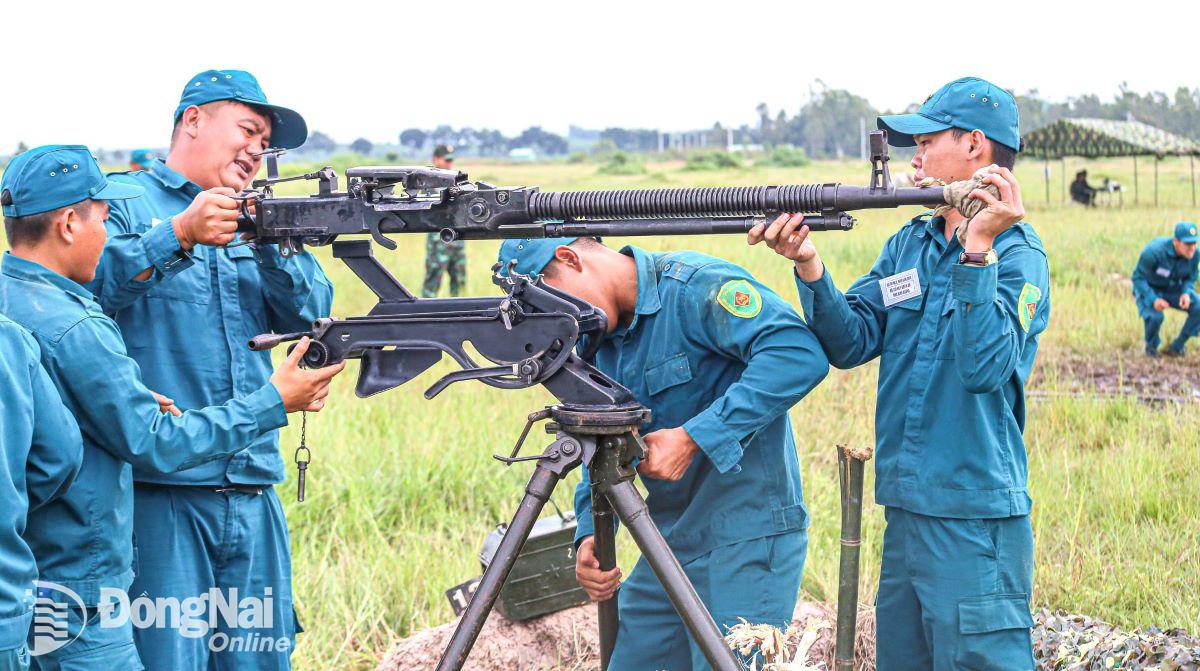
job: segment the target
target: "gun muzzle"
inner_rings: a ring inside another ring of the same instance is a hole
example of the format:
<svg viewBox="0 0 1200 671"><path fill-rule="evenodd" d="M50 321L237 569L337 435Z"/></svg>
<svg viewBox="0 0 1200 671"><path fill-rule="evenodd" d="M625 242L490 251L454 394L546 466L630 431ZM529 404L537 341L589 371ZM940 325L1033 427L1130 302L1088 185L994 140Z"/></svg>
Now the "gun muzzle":
<svg viewBox="0 0 1200 671"><path fill-rule="evenodd" d="M308 332L295 332L297 333L279 334L263 334L255 336L248 343L250 349L254 351L267 351L272 349L282 343L287 342L300 340L302 337L312 335Z"/></svg>

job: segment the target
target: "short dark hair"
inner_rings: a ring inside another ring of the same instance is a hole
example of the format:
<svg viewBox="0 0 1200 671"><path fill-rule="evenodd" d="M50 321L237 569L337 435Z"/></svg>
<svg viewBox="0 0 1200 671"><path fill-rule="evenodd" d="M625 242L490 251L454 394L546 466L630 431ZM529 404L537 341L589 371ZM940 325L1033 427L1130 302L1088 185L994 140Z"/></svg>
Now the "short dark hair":
<svg viewBox="0 0 1200 671"><path fill-rule="evenodd" d="M90 198L80 202L50 211L19 217L4 216L5 232L9 247L28 246L36 245L41 242L49 232L52 225L66 210L73 209L81 216L86 216L90 213L93 202Z"/></svg>
<svg viewBox="0 0 1200 671"><path fill-rule="evenodd" d="M602 246L604 245L599 238L591 237L579 237L568 245L583 248L588 248ZM556 265L555 260L552 256L551 260L542 271L542 274L545 278L550 279L556 276L558 271Z"/></svg>
<svg viewBox="0 0 1200 671"><path fill-rule="evenodd" d="M1002 168L1014 169L1017 153L1014 149L988 138L989 143L992 151L992 163ZM957 141L969 131L957 128L951 128L953 139Z"/></svg>

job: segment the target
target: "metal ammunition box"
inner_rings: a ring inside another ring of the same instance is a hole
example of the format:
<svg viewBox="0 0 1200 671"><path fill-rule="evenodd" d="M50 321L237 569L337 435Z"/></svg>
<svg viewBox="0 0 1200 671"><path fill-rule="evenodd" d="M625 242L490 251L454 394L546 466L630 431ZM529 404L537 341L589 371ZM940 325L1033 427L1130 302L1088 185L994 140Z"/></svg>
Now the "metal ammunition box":
<svg viewBox="0 0 1200 671"><path fill-rule="evenodd" d="M576 581L573 543L577 525L573 515L541 518L534 526L529 537L520 552L507 582L501 591L495 607L508 620L521 621L573 607L589 602L589 597ZM500 525L487 536L479 557L485 570L493 558L507 529L507 525Z"/></svg>

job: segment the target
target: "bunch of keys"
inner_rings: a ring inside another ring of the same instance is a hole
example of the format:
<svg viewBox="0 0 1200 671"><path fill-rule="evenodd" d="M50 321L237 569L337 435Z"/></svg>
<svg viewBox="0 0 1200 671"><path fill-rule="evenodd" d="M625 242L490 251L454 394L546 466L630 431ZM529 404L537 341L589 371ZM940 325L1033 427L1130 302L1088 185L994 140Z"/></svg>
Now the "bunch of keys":
<svg viewBox="0 0 1200 671"><path fill-rule="evenodd" d="M302 420L300 444L295 453L295 459L298 470L298 478L297 499L299 503L305 501L306 487L306 471L311 458L311 453L306 444L306 426L307 412L301 411Z"/></svg>

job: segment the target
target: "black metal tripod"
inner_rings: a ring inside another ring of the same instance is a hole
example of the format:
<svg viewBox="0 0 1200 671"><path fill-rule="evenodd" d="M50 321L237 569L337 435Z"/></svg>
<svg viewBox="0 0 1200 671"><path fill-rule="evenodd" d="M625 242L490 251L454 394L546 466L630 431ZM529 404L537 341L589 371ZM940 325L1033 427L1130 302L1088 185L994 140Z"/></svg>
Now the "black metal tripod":
<svg viewBox="0 0 1200 671"><path fill-rule="evenodd" d="M643 456L645 448L636 430L649 417L649 411L636 403L622 406L584 406L558 405L530 415L530 424L542 419L554 420L547 428L557 437L539 456L519 458L515 456L499 459L509 462L536 460L535 472L493 560L485 572L438 665L436 671L457 671L461 670L517 558L519 552L556 485L574 467L586 465L591 479L596 552L603 571L616 567L614 513L628 529L694 639L716 671L738 671L742 668L724 642L719 630L649 514L646 503L634 485L634 459ZM617 602L615 597L599 604L601 669L607 669L618 630Z"/></svg>

